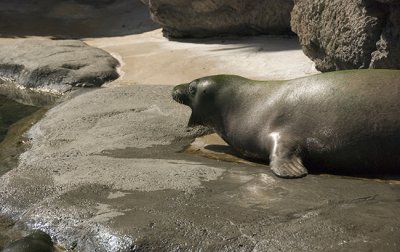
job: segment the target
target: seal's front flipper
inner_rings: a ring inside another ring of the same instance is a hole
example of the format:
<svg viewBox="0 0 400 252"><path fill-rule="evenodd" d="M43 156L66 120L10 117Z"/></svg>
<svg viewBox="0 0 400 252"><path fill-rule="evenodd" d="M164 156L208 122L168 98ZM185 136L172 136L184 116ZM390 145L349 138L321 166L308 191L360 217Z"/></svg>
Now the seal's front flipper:
<svg viewBox="0 0 400 252"><path fill-rule="evenodd" d="M290 136L283 137L279 132L274 132L269 135L271 144L270 147L271 152L270 155L270 163L271 169L275 175L279 177L286 178L298 178L306 176L309 173L302 163L301 159L298 155L299 151L295 149L296 144Z"/></svg>
<svg viewBox="0 0 400 252"><path fill-rule="evenodd" d="M271 161L271 169L275 175L279 177L286 178L300 178L306 176L308 173L307 169L303 165L301 160L298 156L294 155L292 157L288 158L280 158L276 157L272 160Z"/></svg>

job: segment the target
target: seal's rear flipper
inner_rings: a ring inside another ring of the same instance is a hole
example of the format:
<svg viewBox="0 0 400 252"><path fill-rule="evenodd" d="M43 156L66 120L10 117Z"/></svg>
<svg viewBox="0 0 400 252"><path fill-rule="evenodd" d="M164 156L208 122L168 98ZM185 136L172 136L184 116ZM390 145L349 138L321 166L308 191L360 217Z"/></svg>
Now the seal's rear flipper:
<svg viewBox="0 0 400 252"><path fill-rule="evenodd" d="M279 177L286 178L300 178L306 176L308 173L307 169L302 165L301 159L297 156L294 155L290 158L286 158L288 159L282 158L280 159L276 157L276 160L272 160L271 165L271 169L275 175Z"/></svg>

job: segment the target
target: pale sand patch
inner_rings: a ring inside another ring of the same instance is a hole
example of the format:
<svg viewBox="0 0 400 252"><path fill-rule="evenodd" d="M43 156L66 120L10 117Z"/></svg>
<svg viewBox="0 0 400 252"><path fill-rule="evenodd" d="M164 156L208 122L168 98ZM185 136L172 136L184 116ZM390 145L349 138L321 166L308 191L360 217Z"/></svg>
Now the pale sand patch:
<svg viewBox="0 0 400 252"><path fill-rule="evenodd" d="M313 62L306 57L302 51L297 38L287 38L260 36L254 37L244 37L233 39L204 39L177 41L170 41L162 36L161 29L139 34L120 37L86 39L85 42L93 46L101 48L117 56L123 63L121 71L125 74L117 81L110 85L149 84L157 84L174 85L187 82L203 76L219 74L234 74L254 79L291 79L311 75L316 73Z"/></svg>

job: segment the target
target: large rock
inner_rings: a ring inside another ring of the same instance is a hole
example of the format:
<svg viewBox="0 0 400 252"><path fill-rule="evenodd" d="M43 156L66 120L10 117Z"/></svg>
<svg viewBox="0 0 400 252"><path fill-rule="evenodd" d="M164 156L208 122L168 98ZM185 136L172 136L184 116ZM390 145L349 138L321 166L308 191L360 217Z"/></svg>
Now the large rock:
<svg viewBox="0 0 400 252"><path fill-rule="evenodd" d="M352 0L348 1L340 0L295 0L295 5L292 12L291 22L292 30L298 34L304 53L316 63L316 68L321 71L328 71L348 69L367 68L400 68L400 61L399 57L400 51L399 37L400 25L400 1L396 0L368 0L364 1L358 0Z"/></svg>
<svg viewBox="0 0 400 252"><path fill-rule="evenodd" d="M63 92L70 89L74 86L99 86L106 82L118 78L117 67L120 63L108 53L100 49L89 46L83 42L76 40L21 40L19 41L0 45L0 79L10 80L28 88L32 88L55 92Z"/></svg>
<svg viewBox="0 0 400 252"><path fill-rule="evenodd" d="M290 12L293 6L293 0L287 0L275 1L271 0L265 1L237 0L194 0L190 1L184 0L141 0L149 6L153 20L159 23L163 28L164 34L169 37L201 37L225 35L242 35L265 34L286 34L290 33Z"/></svg>

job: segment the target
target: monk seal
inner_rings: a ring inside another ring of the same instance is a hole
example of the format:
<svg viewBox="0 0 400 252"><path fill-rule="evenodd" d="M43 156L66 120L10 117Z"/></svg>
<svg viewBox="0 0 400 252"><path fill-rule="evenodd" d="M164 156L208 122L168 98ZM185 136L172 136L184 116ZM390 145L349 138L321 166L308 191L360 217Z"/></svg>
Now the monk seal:
<svg viewBox="0 0 400 252"><path fill-rule="evenodd" d="M192 111L188 125L203 125L211 127L231 146L246 158L268 161L274 174L284 178L296 178L306 176L309 170L338 173L354 173L367 175L373 172L383 173L400 171L400 70L353 70L320 74L286 81L256 81L233 75L220 75L205 77L174 87L172 94L174 100L190 107Z"/></svg>

